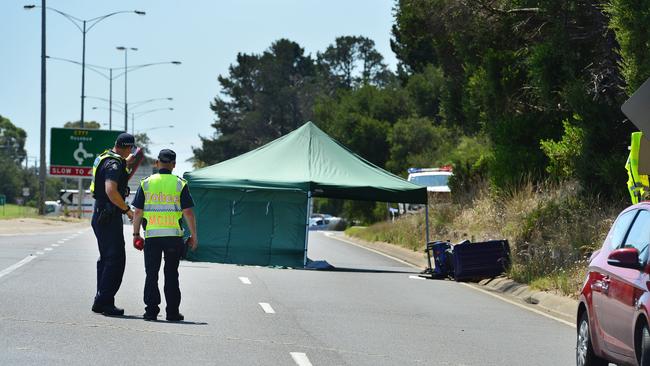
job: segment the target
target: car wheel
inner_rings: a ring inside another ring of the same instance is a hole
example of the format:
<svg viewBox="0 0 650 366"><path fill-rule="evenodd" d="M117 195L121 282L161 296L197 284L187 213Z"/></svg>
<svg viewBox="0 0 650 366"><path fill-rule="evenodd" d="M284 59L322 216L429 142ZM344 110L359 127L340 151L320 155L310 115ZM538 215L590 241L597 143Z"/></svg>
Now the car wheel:
<svg viewBox="0 0 650 366"><path fill-rule="evenodd" d="M642 329L640 344L640 358L639 362L640 366L650 366L650 330L647 325L644 325Z"/></svg>
<svg viewBox="0 0 650 366"><path fill-rule="evenodd" d="M595 354L592 345L592 341L591 341L589 324L587 312L585 311L581 316L577 332L576 361L577 366L607 366L609 363Z"/></svg>

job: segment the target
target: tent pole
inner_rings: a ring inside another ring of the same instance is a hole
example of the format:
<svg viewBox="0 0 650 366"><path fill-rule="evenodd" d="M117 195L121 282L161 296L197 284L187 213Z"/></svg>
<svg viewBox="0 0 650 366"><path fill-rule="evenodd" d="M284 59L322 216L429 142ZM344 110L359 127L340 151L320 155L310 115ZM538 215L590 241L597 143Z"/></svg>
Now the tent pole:
<svg viewBox="0 0 650 366"><path fill-rule="evenodd" d="M425 213L426 231L425 235L426 241L425 246L430 242L429 231L429 207L428 198L425 207Z"/></svg>
<svg viewBox="0 0 650 366"><path fill-rule="evenodd" d="M312 196L311 191L308 191L307 194L308 200L307 198L306 220L305 238L304 253L304 267L308 266L307 265L308 242L309 234L309 228L311 212L311 204Z"/></svg>

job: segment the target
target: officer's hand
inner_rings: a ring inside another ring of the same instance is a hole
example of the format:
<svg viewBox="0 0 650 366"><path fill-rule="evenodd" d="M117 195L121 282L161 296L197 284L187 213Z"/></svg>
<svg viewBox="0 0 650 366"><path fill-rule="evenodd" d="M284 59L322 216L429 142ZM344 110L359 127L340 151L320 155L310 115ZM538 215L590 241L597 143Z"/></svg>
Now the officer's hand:
<svg viewBox="0 0 650 366"><path fill-rule="evenodd" d="M133 244L134 248L140 251L142 251L144 248L144 239L139 235L133 237Z"/></svg>
<svg viewBox="0 0 650 366"><path fill-rule="evenodd" d="M135 163L135 159L136 159L135 155L131 154L130 153L126 159L126 162L127 166L131 166Z"/></svg>
<svg viewBox="0 0 650 366"><path fill-rule="evenodd" d="M198 246L198 241L195 237L191 236L188 239L187 243L191 250L194 251L195 251Z"/></svg>
<svg viewBox="0 0 650 366"><path fill-rule="evenodd" d="M133 212L134 211L130 210L126 212L126 214L130 221L134 220L133 219Z"/></svg>

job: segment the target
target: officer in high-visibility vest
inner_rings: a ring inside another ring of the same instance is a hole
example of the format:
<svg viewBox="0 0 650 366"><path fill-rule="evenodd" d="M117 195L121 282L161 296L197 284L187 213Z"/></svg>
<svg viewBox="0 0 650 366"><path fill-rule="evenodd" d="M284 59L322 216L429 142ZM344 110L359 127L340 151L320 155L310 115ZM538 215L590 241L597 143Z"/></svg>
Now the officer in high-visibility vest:
<svg viewBox="0 0 650 366"><path fill-rule="evenodd" d="M144 320L155 320L160 310L159 305L161 301L158 285L158 276L161 264L161 259L163 252L165 260L164 271L165 279L164 290L166 302L166 320L171 321L181 321L185 318L179 311L181 293L179 288L178 271L179 264L183 251L187 249L186 245L195 250L198 244L194 214L192 208L194 204L185 180L172 174L176 159L176 155L174 151L167 149L162 149L155 164L160 171L142 180L133 202L135 209L133 224L134 245L137 249L137 242L141 241L140 232L141 223L144 228L145 241L144 250L146 278L144 292L145 312L143 316ZM183 240L183 230L181 221L184 217L191 234L186 244Z"/></svg>
<svg viewBox="0 0 650 366"><path fill-rule="evenodd" d="M642 132L633 132L631 138L630 153L625 166L628 173L628 179L627 184L633 205L640 202L640 201L645 199L647 194L650 193L650 185L648 176L639 174L639 159L641 147L642 136Z"/></svg>
<svg viewBox="0 0 650 366"><path fill-rule="evenodd" d="M131 152L135 145L135 140L133 136L127 133L122 133L118 137L112 150L107 150L96 158L93 165L93 178L90 189L95 199L92 221L92 227L96 236L100 255L97 264L97 288L92 311L109 316L120 316L124 314L124 310L115 306L115 296L121 284L126 260L122 215L126 214L132 220L133 214L125 199L128 194L129 165L133 158Z"/></svg>

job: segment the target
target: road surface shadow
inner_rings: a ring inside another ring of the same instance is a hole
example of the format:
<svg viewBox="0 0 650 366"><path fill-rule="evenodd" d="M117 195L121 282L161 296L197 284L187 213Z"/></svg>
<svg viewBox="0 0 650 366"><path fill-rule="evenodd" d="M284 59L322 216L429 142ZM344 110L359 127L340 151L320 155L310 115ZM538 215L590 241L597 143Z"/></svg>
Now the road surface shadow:
<svg viewBox="0 0 650 366"><path fill-rule="evenodd" d="M121 316L110 316L110 318L130 320L135 320L151 322L158 323L169 323L183 325L208 325L208 322L182 321L168 321L164 319L164 316L158 319L154 320L144 320L143 316L133 315L125 315Z"/></svg>
<svg viewBox="0 0 650 366"><path fill-rule="evenodd" d="M386 273L407 274L412 274L417 273L417 271L399 270L395 270L373 269L351 268L341 267L331 267L333 268L322 269L318 269L318 271L327 272L335 272L358 273Z"/></svg>

